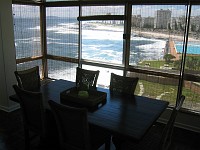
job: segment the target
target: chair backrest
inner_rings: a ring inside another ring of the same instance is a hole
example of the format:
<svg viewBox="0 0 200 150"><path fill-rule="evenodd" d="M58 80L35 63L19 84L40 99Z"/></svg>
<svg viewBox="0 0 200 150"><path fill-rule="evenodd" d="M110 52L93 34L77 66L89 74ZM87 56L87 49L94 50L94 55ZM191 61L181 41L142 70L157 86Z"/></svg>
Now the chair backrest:
<svg viewBox="0 0 200 150"><path fill-rule="evenodd" d="M84 84L88 85L89 87L96 88L97 81L99 74L100 71L98 69L97 71L89 70L84 69L77 67L76 78L76 86L79 87L83 85Z"/></svg>
<svg viewBox="0 0 200 150"><path fill-rule="evenodd" d="M14 73L16 77L18 84L19 87L25 89L23 90L34 91L38 91L38 90L40 87L40 79L39 70L39 66L35 66L35 67L25 70L19 71L15 71Z"/></svg>
<svg viewBox="0 0 200 150"><path fill-rule="evenodd" d="M16 93L19 98L19 100L22 112L23 120L23 121L25 128L33 131L39 135L44 136L46 135L46 128L45 123L46 125L45 118L45 111L43 106L43 102L42 93L38 92L34 92L26 91L22 89L16 85L13 85L13 87Z"/></svg>
<svg viewBox="0 0 200 150"><path fill-rule="evenodd" d="M60 143L62 149L79 150L90 150L89 129L87 117L87 109L85 108L78 108L72 107L65 105L59 104L51 100L49 100L49 104L52 110L55 117L59 133Z"/></svg>
<svg viewBox="0 0 200 150"><path fill-rule="evenodd" d="M175 106L172 111L171 115L164 129L161 137L160 146L160 150L168 150L171 144L171 139L173 131L175 120L178 112L182 106L183 103L185 99L185 96L183 95L181 95L179 99L177 101Z"/></svg>
<svg viewBox="0 0 200 150"><path fill-rule="evenodd" d="M111 73L110 86L110 90L111 94L116 93L126 94L130 95L134 95L135 88L136 88L139 78L137 77L128 77L117 75L113 73Z"/></svg>

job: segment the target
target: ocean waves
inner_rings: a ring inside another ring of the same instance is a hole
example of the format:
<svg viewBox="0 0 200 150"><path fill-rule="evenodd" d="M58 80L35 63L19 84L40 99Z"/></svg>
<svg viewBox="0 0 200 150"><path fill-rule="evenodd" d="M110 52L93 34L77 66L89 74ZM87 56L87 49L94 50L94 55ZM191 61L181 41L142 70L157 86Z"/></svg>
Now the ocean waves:
<svg viewBox="0 0 200 150"><path fill-rule="evenodd" d="M85 59L110 63L122 64L123 58L123 49L125 49L125 44L123 39L124 29L122 25L115 25L90 22L84 22L82 25L81 46L82 54L82 58ZM78 30L78 26L77 22L66 23L64 20L58 23L54 22L54 23L47 23L47 53L56 55L60 56L73 57L77 57L78 53L78 45L79 39ZM158 60L163 58L166 41L164 40L150 38L140 37L132 32L130 44L130 64L137 64L142 61L147 60ZM26 44L31 43L31 45L38 45L38 42L40 42L40 38L30 34L32 33L31 31L29 36L29 32L26 38L18 36L16 40L16 46L19 47L26 43ZM32 27L28 27L29 30L39 30L38 26L34 26Z"/></svg>

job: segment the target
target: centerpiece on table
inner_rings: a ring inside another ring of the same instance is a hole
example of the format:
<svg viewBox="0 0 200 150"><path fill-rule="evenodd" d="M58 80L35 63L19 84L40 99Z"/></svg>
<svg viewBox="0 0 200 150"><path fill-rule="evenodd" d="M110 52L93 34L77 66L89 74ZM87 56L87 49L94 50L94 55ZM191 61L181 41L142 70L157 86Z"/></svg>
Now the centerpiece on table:
<svg viewBox="0 0 200 150"><path fill-rule="evenodd" d="M101 106L105 104L106 102L107 93L96 90L96 89L94 90L90 87L88 82L84 82L80 84L79 84L75 87L73 87L69 89L67 89L61 92L60 95L61 103L71 106L76 107L84 107L88 109L89 111L93 111L99 108L99 106Z"/></svg>
<svg viewBox="0 0 200 150"><path fill-rule="evenodd" d="M78 88L79 92L78 90L78 97L81 98L88 98L89 96L88 89L89 91L89 83L84 83L80 84L80 86Z"/></svg>

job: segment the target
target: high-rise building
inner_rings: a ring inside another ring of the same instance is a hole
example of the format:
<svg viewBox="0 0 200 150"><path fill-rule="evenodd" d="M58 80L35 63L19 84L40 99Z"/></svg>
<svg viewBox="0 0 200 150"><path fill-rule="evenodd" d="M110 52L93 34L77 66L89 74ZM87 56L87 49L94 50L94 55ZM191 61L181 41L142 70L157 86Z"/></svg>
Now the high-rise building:
<svg viewBox="0 0 200 150"><path fill-rule="evenodd" d="M141 15L133 15L132 18L131 23L132 21L132 26L135 27L141 27L142 25L142 19Z"/></svg>
<svg viewBox="0 0 200 150"><path fill-rule="evenodd" d="M154 17L145 17L144 19L143 17L142 26L142 27L147 28L153 28L154 26Z"/></svg>
<svg viewBox="0 0 200 150"><path fill-rule="evenodd" d="M166 10L160 9L161 10L157 10L155 14L155 17L154 28L163 29L168 29L169 25L170 27L171 17L171 12L170 10Z"/></svg>

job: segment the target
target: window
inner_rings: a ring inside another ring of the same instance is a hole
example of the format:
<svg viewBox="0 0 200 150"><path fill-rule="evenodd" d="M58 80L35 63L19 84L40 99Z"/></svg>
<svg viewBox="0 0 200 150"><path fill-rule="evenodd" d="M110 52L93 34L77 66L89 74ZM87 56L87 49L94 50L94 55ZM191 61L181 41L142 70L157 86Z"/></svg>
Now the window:
<svg viewBox="0 0 200 150"><path fill-rule="evenodd" d="M82 9L82 16L88 16L89 20L87 22L87 18L81 22L82 24L82 35L81 33L82 41L82 59L86 59L86 60L102 62L104 63L123 64L123 42L124 24L124 20L117 20L116 15L124 15L124 7L122 6L83 6ZM93 16L93 18L89 17ZM113 18L112 20L110 19Z"/></svg>
<svg viewBox="0 0 200 150"><path fill-rule="evenodd" d="M82 59L85 59L95 61L99 61L103 62L108 63L122 64L123 52L123 21L121 25L116 25L112 23L116 21L111 20L113 21L101 21L97 22L95 21L91 21L83 22L82 25Z"/></svg>
<svg viewBox="0 0 200 150"><path fill-rule="evenodd" d="M199 76L200 72L200 40L199 42L200 36L200 25L199 27L200 21L200 11L199 13L200 6L198 5L193 5L191 11L191 15L190 19L189 30L188 41L186 50L185 67L185 77L183 87L183 93L186 97L186 100L184 104L184 107L187 108L192 109L190 110L200 111L200 82L198 78L197 77ZM181 53L181 42L177 42L176 47L178 52ZM180 64L179 60L178 62L177 60L177 64Z"/></svg>
<svg viewBox="0 0 200 150"><path fill-rule="evenodd" d="M79 24L77 20L77 18L79 14L79 7L48 7L46 10L46 18L47 48L47 55L49 56L48 65L48 72L49 70L48 76L51 78L61 79L65 79L73 81L76 79L72 76L75 76L75 71L74 71L78 64L75 64L78 62L79 38ZM56 61L60 59L66 61L64 62L60 61ZM54 60L49 60L52 59Z"/></svg>
<svg viewBox="0 0 200 150"><path fill-rule="evenodd" d="M180 55L176 53L176 41L183 42L184 37L184 33L186 13L186 6L172 5L133 5L132 7L131 30L130 54L130 59L129 64L138 66L143 67L148 67L158 69L169 69L174 68L173 64L173 60L178 60ZM174 56L165 56L169 54Z"/></svg>
<svg viewBox="0 0 200 150"><path fill-rule="evenodd" d="M21 66L27 66L23 69L28 68L32 66L29 62L30 61L34 62L34 64L39 61L34 61L36 58L41 56L42 55L41 50L41 46L40 27L40 11L39 6L16 5L15 5L13 5L13 9L14 29L15 42L16 54L17 63L19 60L20 64L20 65L17 66L17 69L22 70ZM36 63L38 65L42 63Z"/></svg>
<svg viewBox="0 0 200 150"><path fill-rule="evenodd" d="M42 68L44 63L47 67L46 75L51 78L75 81L76 67L81 66L86 69L96 70L100 70L99 78L97 82L98 86L108 87L110 80L110 73L113 72L120 75L135 76L139 77L139 81L136 89L135 94L163 100L168 100L171 106L175 104L179 88L186 97L184 108L196 111L200 111L199 101L200 97L199 74L200 65L199 63L200 49L199 35L200 28L199 5L192 6L191 14L186 15L188 6L183 4L171 4L165 5L153 4L135 5L133 1L132 4L118 4L110 2L99 2L94 5L95 1L84 5L76 2L55 2L48 0L47 5L41 6L46 8L46 16L41 20L46 19L46 26L41 29L40 24L40 8L39 3L33 6L25 5L13 5L14 22L16 50L16 57L18 65L18 71L38 64ZM179 87L179 79L181 75L181 63L185 61L185 70L183 86ZM47 40L41 52L41 42L40 33L45 33L44 38ZM187 27L187 21L190 17L190 21L189 32L186 32ZM182 56L187 49L185 57ZM187 34L189 36L187 44Z"/></svg>
<svg viewBox="0 0 200 150"><path fill-rule="evenodd" d="M129 65L138 67L145 71L142 73L137 73L128 72L140 78L139 83L138 95L141 95L163 100L168 100L170 103L170 105L174 105L176 100L178 88L178 76L180 73L180 68L176 67L175 63L177 60L181 61L180 54L176 50L176 41L183 42L184 37L184 33L185 25L183 22L180 29L180 17L183 21L186 17L186 6L182 5L132 5L131 28L130 54ZM183 47L183 43L181 46Z"/></svg>
<svg viewBox="0 0 200 150"><path fill-rule="evenodd" d="M76 75L76 68L78 65L77 63L73 63L61 61L54 60L48 59L48 76L53 79L62 79L71 81L75 81Z"/></svg>
<svg viewBox="0 0 200 150"><path fill-rule="evenodd" d="M78 31L79 25L77 19L79 12L79 8L77 7L50 7L46 9L46 20L47 28L46 26L47 34L47 54L58 56L74 58L78 58L78 45L79 29Z"/></svg>

